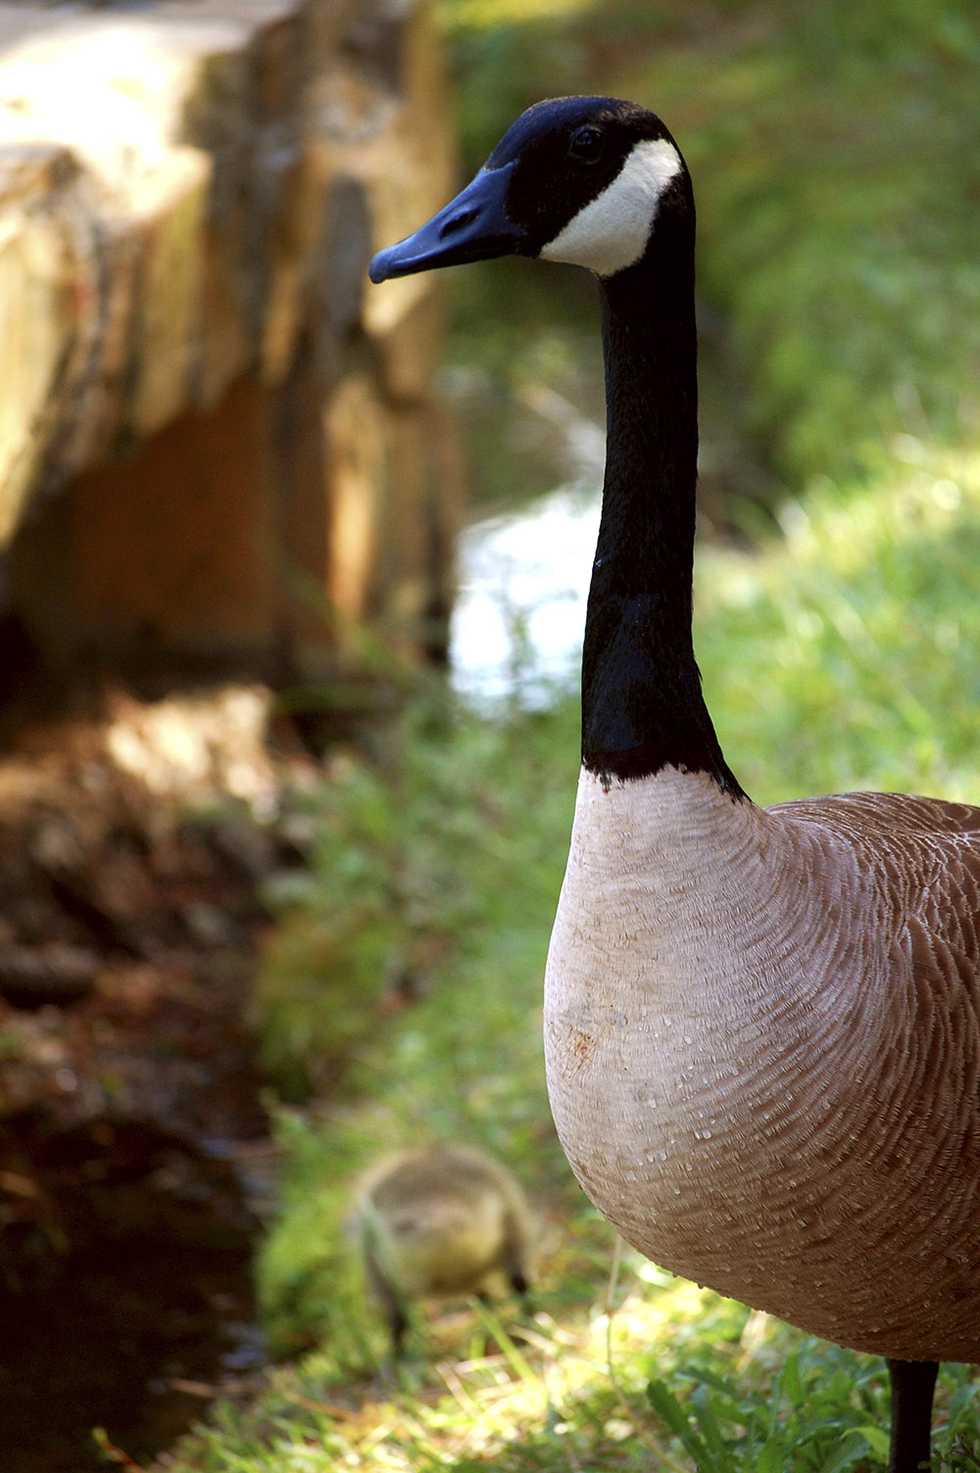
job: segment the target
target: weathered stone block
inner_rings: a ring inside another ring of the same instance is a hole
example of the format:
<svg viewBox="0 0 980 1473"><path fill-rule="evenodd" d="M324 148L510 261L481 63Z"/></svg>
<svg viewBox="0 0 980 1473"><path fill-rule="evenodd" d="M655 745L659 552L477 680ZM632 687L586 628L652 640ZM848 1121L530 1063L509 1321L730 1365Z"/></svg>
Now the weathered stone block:
<svg viewBox="0 0 980 1473"><path fill-rule="evenodd" d="M434 573L427 528L432 517L431 447L406 425L427 414L443 323L438 289L425 277L364 293L364 270L373 247L404 233L443 201L452 186L453 148L439 55L426 5L378 0L160 0L137 13L0 4L0 366L0 549L8 546L16 607L53 661L65 667L82 648L112 660L150 650L322 667L342 622L425 605Z"/></svg>
<svg viewBox="0 0 980 1473"><path fill-rule="evenodd" d="M217 409L206 416L189 410L130 454L77 476L68 494L49 497L24 529L11 567L15 600L56 666L65 671L75 655L102 655L133 670L171 661L174 650L193 657L242 657L266 644L274 609L275 539L267 460L268 391L254 379L243 377L226 393Z"/></svg>
<svg viewBox="0 0 980 1473"><path fill-rule="evenodd" d="M327 593L342 622L356 623L371 613L372 578L377 568L379 544L383 536L382 517L387 426L379 400L366 377L360 376L342 380L332 397L325 417L329 462L328 477L332 488L329 537L332 554Z"/></svg>

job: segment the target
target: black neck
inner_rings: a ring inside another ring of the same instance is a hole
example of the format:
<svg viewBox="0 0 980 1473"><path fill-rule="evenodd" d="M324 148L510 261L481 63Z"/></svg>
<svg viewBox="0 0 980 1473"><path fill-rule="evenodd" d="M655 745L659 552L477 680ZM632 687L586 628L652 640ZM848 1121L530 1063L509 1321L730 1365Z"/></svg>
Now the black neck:
<svg viewBox="0 0 980 1473"><path fill-rule="evenodd" d="M588 605L583 660L583 763L605 781L648 776L667 766L711 774L725 791L739 797L742 791L725 762L703 699L692 643L692 588L698 434L693 217L656 231L646 255L636 265L600 283L607 408L607 446L602 515Z"/></svg>

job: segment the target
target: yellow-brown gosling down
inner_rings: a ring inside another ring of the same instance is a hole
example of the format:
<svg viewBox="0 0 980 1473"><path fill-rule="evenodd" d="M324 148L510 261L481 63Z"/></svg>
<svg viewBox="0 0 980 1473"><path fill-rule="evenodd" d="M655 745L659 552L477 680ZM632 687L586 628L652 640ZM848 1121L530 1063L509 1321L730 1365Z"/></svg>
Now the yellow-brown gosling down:
<svg viewBox="0 0 980 1473"><path fill-rule="evenodd" d="M470 1147L444 1144L388 1158L377 1165L361 1183L354 1217L367 1280L387 1320L396 1357L401 1354L408 1329L408 1303L424 1296L475 1295L485 1299L505 1285L526 1299L531 1285L535 1237L531 1213L521 1187L506 1167Z"/></svg>

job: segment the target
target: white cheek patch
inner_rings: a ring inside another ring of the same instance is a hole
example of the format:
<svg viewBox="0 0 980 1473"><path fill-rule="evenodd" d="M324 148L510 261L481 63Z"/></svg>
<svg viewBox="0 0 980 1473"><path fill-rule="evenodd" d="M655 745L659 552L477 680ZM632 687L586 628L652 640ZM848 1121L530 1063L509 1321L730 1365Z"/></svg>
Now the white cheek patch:
<svg viewBox="0 0 980 1473"><path fill-rule="evenodd" d="M546 244L539 253L542 258L586 267L601 276L608 276L635 263L645 251L661 194L682 168L682 161L676 149L666 139L642 141L634 146L619 173L603 192L576 214L553 240Z"/></svg>

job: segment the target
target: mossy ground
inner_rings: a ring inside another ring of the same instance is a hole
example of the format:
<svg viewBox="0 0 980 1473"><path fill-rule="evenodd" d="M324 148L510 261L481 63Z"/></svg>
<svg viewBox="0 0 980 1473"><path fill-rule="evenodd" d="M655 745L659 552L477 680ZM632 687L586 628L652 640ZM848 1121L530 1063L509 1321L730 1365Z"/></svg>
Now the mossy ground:
<svg viewBox="0 0 980 1473"><path fill-rule="evenodd" d="M315 865L289 896L283 927L268 954L256 1012L271 1078L289 1099L332 1084L318 1104L277 1109L285 1157L282 1205L258 1264L266 1321L277 1349L298 1355L247 1408L226 1407L171 1460L175 1473L324 1473L333 1468L581 1473L652 1469L708 1473L815 1473L884 1467L887 1400L883 1365L802 1336L626 1256L608 1307L612 1236L574 1187L554 1137L544 1092L539 1026L541 970L565 852L577 763L576 701L560 691L550 709L482 721L423 689L407 713L400 759L383 767L345 758L310 802L319 836ZM446 0L460 69L466 149L475 162L517 109L540 94L589 89L637 96L664 113L681 140L700 186L703 292L732 324L729 363L749 406L748 430L775 472L777 530L750 505L731 509L752 536L752 550L705 544L698 557L697 642L709 702L730 764L757 801L862 787L934 792L980 802L980 471L970 373L980 278L974 241L977 153L968 143L979 38L970 8L951 0L923 9L905 1L647 8L617 0L602 12L581 3L518 8L504 0ZM468 1309L419 1326L416 1358L394 1385L378 1376L385 1345L342 1228L352 1180L381 1149L445 1134L495 1150L518 1172L542 1216L544 1247L536 1318ZM487 300L497 267L471 273L459 306L457 359L478 341L481 371L503 385L530 371L562 374L577 394L577 292L528 354L514 355L515 332L552 319L537 296L509 329ZM944 1369L937 1418L940 1468L956 1473L980 1469L976 1382L965 1367Z"/></svg>

